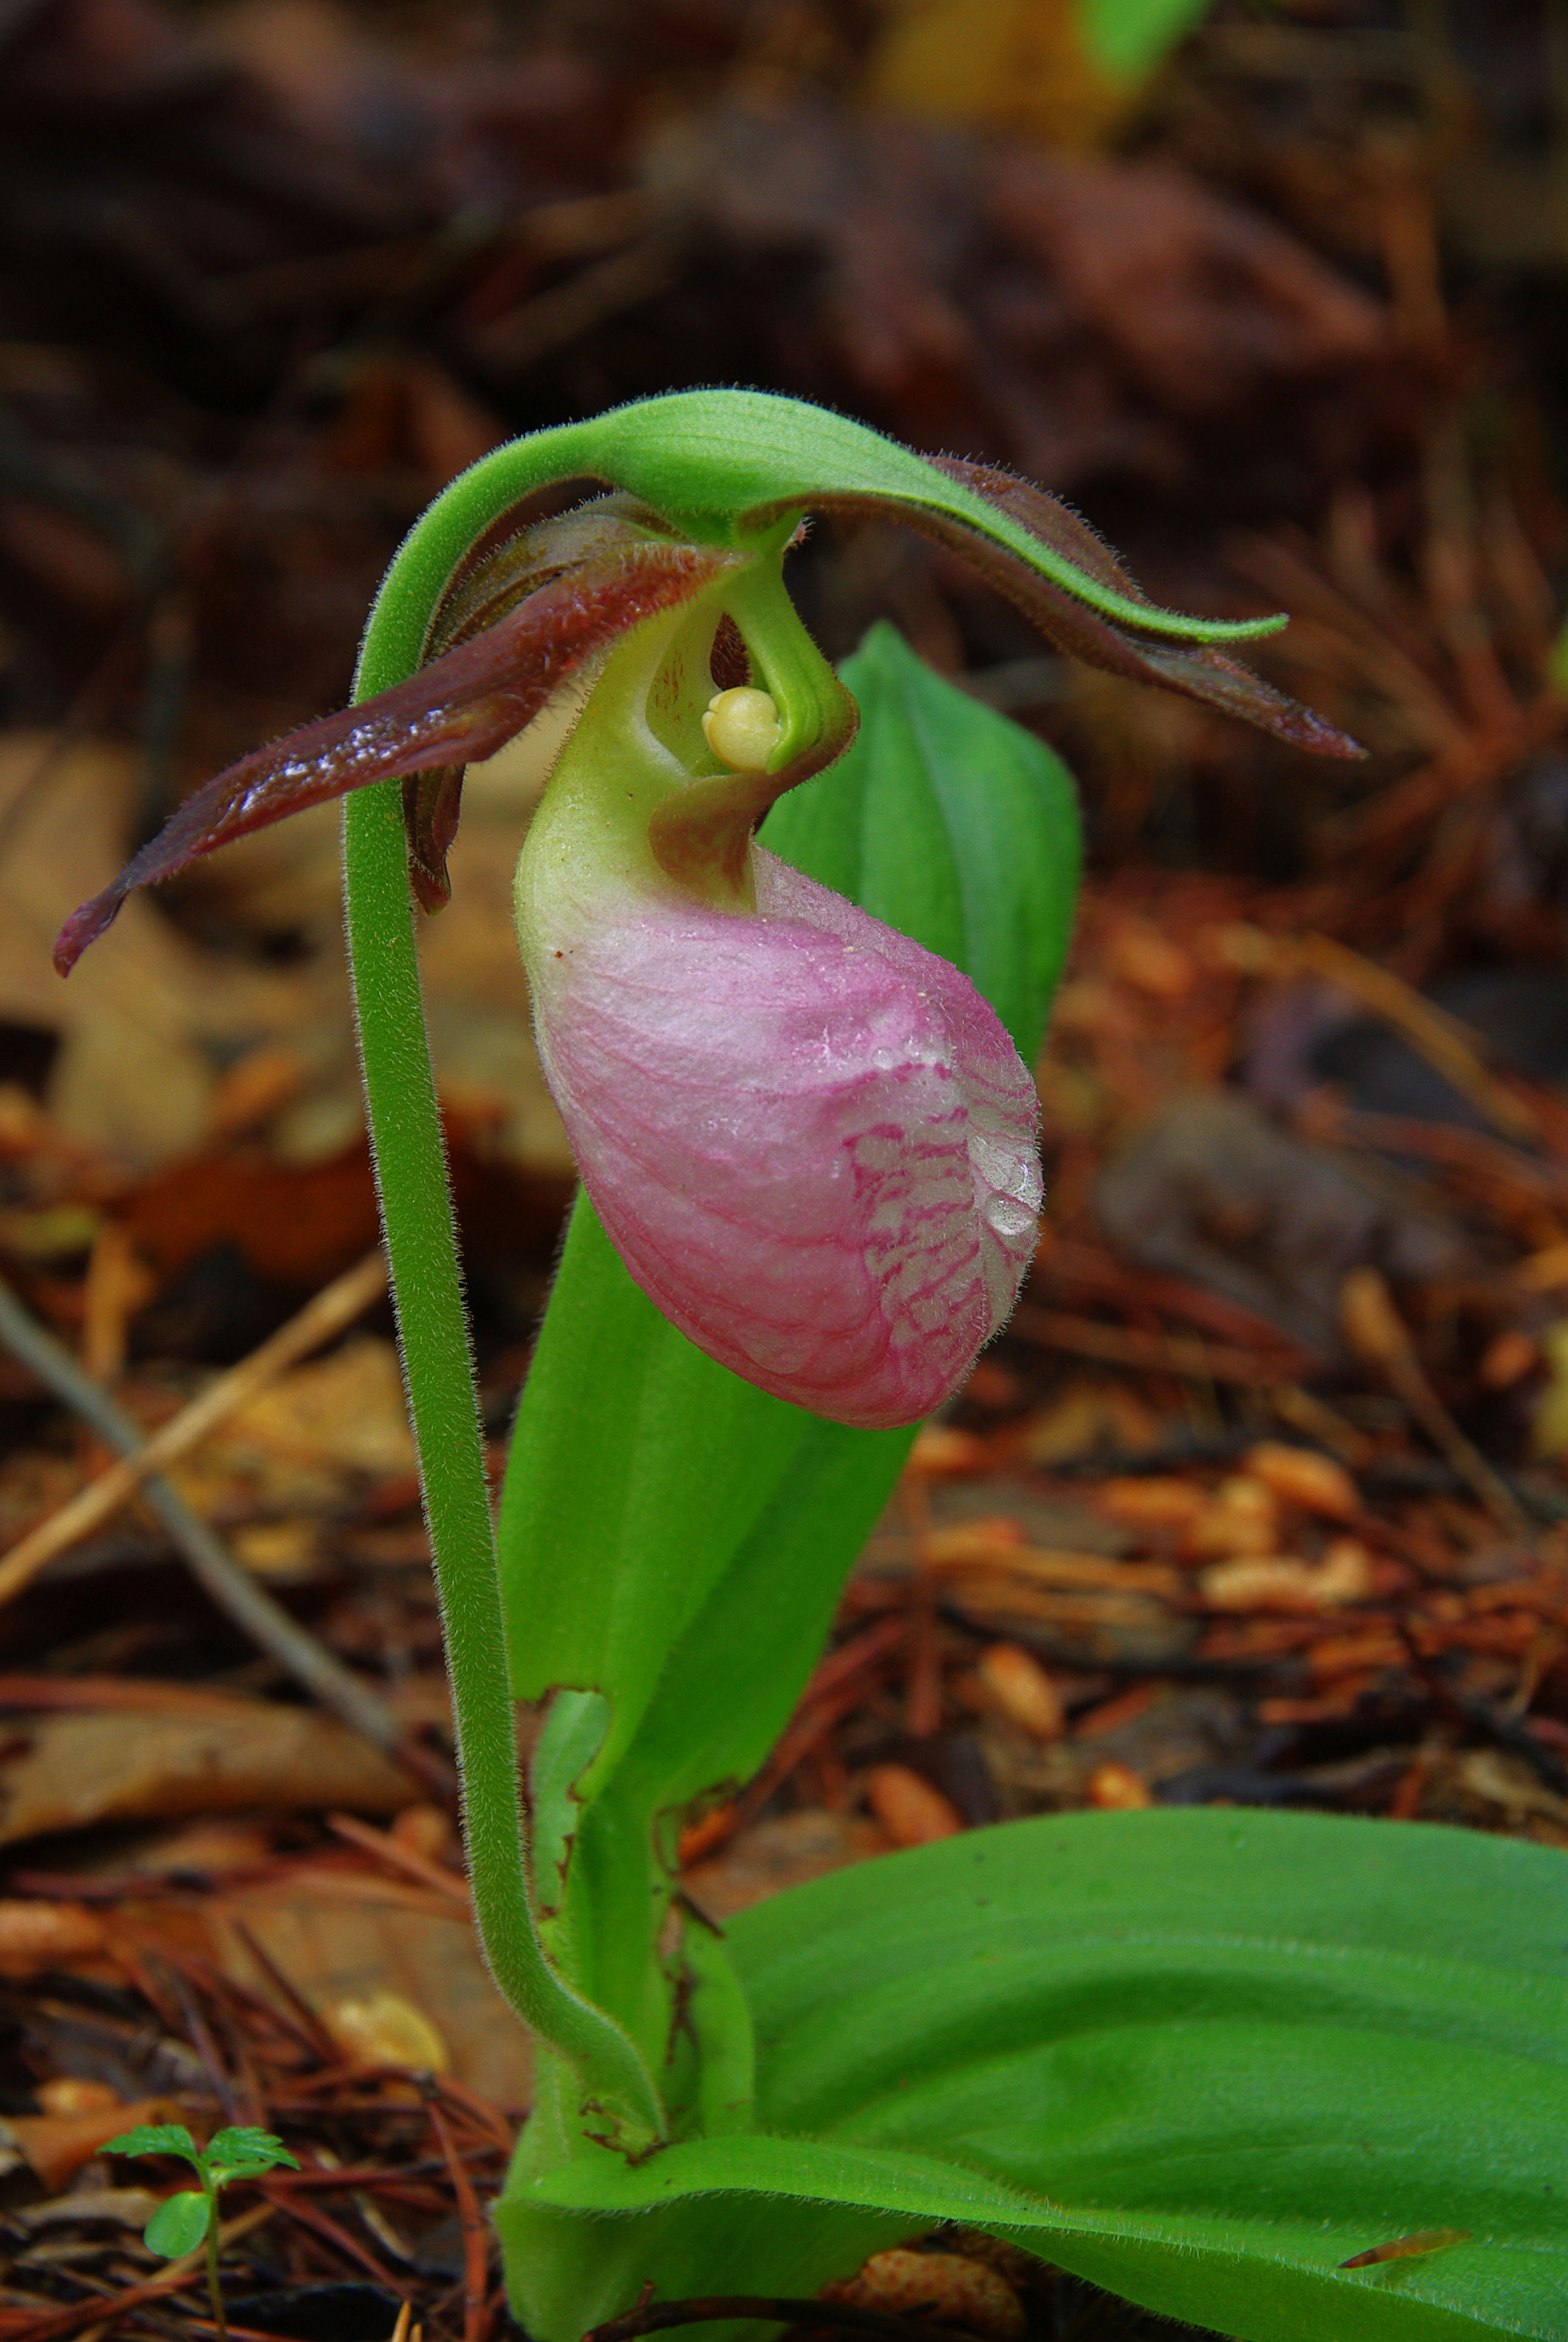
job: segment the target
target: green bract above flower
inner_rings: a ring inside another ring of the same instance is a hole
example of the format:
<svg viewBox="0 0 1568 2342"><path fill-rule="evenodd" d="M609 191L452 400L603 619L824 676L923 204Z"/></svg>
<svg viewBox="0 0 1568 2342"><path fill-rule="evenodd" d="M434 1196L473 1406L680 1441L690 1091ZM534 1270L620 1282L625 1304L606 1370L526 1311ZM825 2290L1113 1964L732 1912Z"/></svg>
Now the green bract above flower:
<svg viewBox="0 0 1568 2342"><path fill-rule="evenodd" d="M1230 656L1224 646L1277 631L1283 616L1233 622L1186 617L1153 605L1090 528L1058 500L998 469L953 459L924 457L827 410L764 393L718 390L674 393L509 443L462 475L416 525L388 573L365 636L354 706L244 758L199 789L109 887L66 923L55 950L62 973L106 926L129 892L293 811L384 778L404 779L412 883L429 909L445 900L444 854L455 827L463 766L494 752L632 626L694 596L775 556L813 511L893 515L963 555L1015 601L1062 651L1091 664L1203 699L1314 753L1354 757L1356 746ZM704 810L734 836L757 820L774 796L830 762L854 729L842 693L824 687L820 662L804 662L797 674L768 675L781 727L764 773L709 798ZM540 495L579 482L595 499L563 519L529 525Z"/></svg>

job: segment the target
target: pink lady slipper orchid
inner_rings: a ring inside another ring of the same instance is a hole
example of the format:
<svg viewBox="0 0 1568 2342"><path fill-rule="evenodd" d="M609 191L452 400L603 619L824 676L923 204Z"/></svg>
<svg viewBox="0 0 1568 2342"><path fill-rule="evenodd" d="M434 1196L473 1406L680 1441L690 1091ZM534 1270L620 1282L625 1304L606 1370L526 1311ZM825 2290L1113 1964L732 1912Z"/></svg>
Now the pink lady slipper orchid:
<svg viewBox="0 0 1568 2342"><path fill-rule="evenodd" d="M199 790L107 891L69 922L56 952L63 970L108 922L129 889L304 805L382 778L402 777L414 891L438 908L465 762L496 748L574 676L594 679L522 853L515 900L542 1057L592 1199L634 1278L699 1347L763 1389L849 1425L908 1424L950 1396L1009 1311L1031 1256L1041 1195L1033 1082L1002 1024L965 976L755 846L754 828L778 795L828 766L854 735L854 706L799 624L781 581L782 560L808 508L893 513L975 561L1065 651L1204 699L1322 754L1359 752L1217 647L1283 621L1198 622L1156 609L1081 521L1036 489L984 467L919 457L838 416L763 394L678 393L498 449L445 493L398 555L372 618L356 706L248 757ZM614 490L557 520L529 526L525 499L556 482L586 478Z"/></svg>
<svg viewBox="0 0 1568 2342"><path fill-rule="evenodd" d="M632 1275L671 1320L713 1357L772 1393L844 1423L874 1426L915 1421L952 1392L1009 1312L1033 1252L1041 1193L1034 1081L996 1015L959 971L750 842L748 817L734 866L724 852L724 784L710 788L708 854L687 831L680 880L658 859L656 814L679 814L692 776L645 721L671 628L654 622L614 655L558 766L519 863L515 901L542 1058L590 1196ZM743 797L762 777L779 729L771 696L742 686L714 696L704 728L711 763L730 759Z"/></svg>

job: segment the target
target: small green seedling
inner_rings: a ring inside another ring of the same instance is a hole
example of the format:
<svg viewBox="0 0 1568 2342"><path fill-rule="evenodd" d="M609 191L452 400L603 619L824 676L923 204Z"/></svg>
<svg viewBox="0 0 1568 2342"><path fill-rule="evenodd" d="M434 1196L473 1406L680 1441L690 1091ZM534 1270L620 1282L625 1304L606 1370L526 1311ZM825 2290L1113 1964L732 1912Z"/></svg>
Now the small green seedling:
<svg viewBox="0 0 1568 2342"><path fill-rule="evenodd" d="M143 2125L107 2141L105 2152L137 2157L165 2155L180 2157L195 2167L201 2187L170 2196L160 2206L144 2232L144 2242L151 2252L171 2260L195 2251L205 2241L209 2295L220 2342L227 2342L220 2281L218 2198L225 2187L235 2178L254 2178L282 2164L298 2169L297 2161L275 2135L254 2127L229 2127L215 2134L205 2150L199 2149L185 2125Z"/></svg>

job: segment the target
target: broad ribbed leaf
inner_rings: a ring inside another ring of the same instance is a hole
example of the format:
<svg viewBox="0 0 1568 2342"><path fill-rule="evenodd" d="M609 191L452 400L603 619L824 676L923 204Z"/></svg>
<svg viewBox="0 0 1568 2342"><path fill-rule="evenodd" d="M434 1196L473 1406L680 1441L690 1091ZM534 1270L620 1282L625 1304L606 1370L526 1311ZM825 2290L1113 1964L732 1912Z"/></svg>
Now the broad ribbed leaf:
<svg viewBox="0 0 1568 2342"><path fill-rule="evenodd" d="M634 2170L600 2152L535 2181L533 2201L606 2211L665 2207L644 2271L672 2292L699 2266L729 2281L726 2223L753 2195L799 2202L779 2268L841 2274L843 2230L821 2207L897 2208L915 2232L941 2217L982 2225L1152 2308L1253 2342L1434 2342L1510 2333L1555 2342L1568 2326L1568 1864L1557 1851L1471 1833L1299 1815L1186 1810L1035 1818L864 1865L774 1898L729 1923L727 1942L756 2022L758 2136L676 2147ZM1448 2247L1350 2271L1344 2261L1401 2237L1468 2231ZM747 2290L776 2282L754 2246Z"/></svg>
<svg viewBox="0 0 1568 2342"><path fill-rule="evenodd" d="M517 1696L535 1699L557 1684L603 1692L615 1711L600 1765L606 1771L636 1728L668 1656L784 1475L812 1417L734 1377L680 1336L630 1279L585 1198L578 1201L514 1432L498 1530Z"/></svg>
<svg viewBox="0 0 1568 2342"><path fill-rule="evenodd" d="M782 1727L826 1636L844 1576L895 1483L914 1433L852 1431L768 1396L699 1353L634 1285L586 1199L580 1197L519 1413L497 1530L516 1695L534 1699L563 1685L608 1704L557 1703L535 1760L537 1895L553 1909L568 1848L579 1893L571 1914L571 1957L575 1980L633 2027L662 2023L650 1961L663 1910L653 1817L755 1770Z"/></svg>

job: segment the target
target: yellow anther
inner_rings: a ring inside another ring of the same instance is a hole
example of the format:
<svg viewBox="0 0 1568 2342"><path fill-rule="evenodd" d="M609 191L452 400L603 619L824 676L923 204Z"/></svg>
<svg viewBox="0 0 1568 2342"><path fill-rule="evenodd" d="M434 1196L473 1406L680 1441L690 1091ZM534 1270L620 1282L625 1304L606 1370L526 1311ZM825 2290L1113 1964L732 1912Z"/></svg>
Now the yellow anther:
<svg viewBox="0 0 1568 2342"><path fill-rule="evenodd" d="M703 732L711 750L724 764L737 771L763 771L780 740L782 729L775 703L768 693L750 686L734 686L714 695L702 718Z"/></svg>

